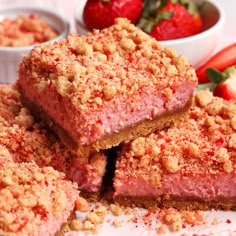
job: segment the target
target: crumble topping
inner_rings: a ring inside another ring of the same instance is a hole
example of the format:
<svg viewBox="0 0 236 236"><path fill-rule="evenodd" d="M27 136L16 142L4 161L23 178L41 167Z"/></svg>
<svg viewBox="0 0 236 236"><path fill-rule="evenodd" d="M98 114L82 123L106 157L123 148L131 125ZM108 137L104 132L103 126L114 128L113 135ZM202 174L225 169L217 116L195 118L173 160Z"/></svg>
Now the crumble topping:
<svg viewBox="0 0 236 236"><path fill-rule="evenodd" d="M26 70L29 75L28 79L32 80L38 86L38 90L41 94L49 87L58 92L61 96L71 100L76 98L77 102L73 102L74 106L79 107L82 102L84 108L89 107L98 108L108 101L113 100L118 96L124 96L128 98L130 95L135 93L140 89L145 89L152 87L168 88L164 93L168 99L171 95L170 86L181 84L185 80L196 84L196 77L193 69L182 56L177 56L173 50L164 48L155 40L144 33L133 25L126 19L117 19L116 24L110 28L100 31L96 30L85 37L71 34L67 39L48 45L42 45L35 47L29 55L25 59L20 70ZM26 65L29 60L38 62L33 67L29 68Z"/></svg>
<svg viewBox="0 0 236 236"><path fill-rule="evenodd" d="M141 137L136 139L128 144L124 144L120 152L116 168L116 176L124 175L136 177L141 176L155 186L160 186L163 174L170 174L179 172L181 176L199 176L208 172L212 175L216 175L222 173L236 173L236 162L235 158L236 152L236 136L234 127L232 125L232 119L234 122L236 115L236 103L233 101L226 101L220 98L213 96L211 92L207 91L201 91L196 94L193 105L190 111L190 118L187 122L183 122L174 127L150 135L146 137Z"/></svg>

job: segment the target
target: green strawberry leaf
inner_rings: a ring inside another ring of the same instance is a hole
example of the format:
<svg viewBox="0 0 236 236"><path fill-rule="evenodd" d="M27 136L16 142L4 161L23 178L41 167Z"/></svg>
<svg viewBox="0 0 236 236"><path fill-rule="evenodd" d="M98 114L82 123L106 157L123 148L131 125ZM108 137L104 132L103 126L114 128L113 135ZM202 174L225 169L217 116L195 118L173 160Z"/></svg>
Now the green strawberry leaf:
<svg viewBox="0 0 236 236"><path fill-rule="evenodd" d="M216 69L214 68L207 68L205 72L206 72L207 75L210 80L211 81L216 84L218 84L222 82L223 80L224 82L224 77L222 73Z"/></svg>
<svg viewBox="0 0 236 236"><path fill-rule="evenodd" d="M141 18L137 24L138 27L142 29L147 33L150 33L152 30L154 23L154 19L153 21L143 18L142 19Z"/></svg>
<svg viewBox="0 0 236 236"><path fill-rule="evenodd" d="M168 11L164 11L160 12L160 13L155 19L155 23L159 23L161 20L166 19L170 19L173 15L175 13Z"/></svg>
<svg viewBox="0 0 236 236"><path fill-rule="evenodd" d="M171 0L172 3L178 3L182 5L188 10L191 15L194 15L197 10L197 7L195 3L189 0Z"/></svg>

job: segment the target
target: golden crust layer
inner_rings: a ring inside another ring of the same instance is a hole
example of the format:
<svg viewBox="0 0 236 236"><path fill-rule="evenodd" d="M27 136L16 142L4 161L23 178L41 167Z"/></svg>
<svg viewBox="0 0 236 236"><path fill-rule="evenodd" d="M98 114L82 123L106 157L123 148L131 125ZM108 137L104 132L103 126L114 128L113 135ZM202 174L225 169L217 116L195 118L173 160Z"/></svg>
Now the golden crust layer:
<svg viewBox="0 0 236 236"><path fill-rule="evenodd" d="M205 199L187 198L180 198L179 196L175 196L165 195L167 196L153 197L140 197L118 196L113 200L123 206L132 207L139 207L146 208L148 209L152 207L157 206L161 208L175 208L179 210L186 210L190 211L195 210L204 210L202 211L214 209L217 210L232 210L236 211L236 199L234 198L220 198L208 201L204 200Z"/></svg>

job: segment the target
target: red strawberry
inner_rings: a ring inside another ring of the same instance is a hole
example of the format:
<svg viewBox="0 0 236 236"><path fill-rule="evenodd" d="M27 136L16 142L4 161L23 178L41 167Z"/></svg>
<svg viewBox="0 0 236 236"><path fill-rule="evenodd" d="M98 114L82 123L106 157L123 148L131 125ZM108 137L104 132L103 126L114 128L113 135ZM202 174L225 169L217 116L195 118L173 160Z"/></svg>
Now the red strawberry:
<svg viewBox="0 0 236 236"><path fill-rule="evenodd" d="M142 17L138 23L138 26L158 40L168 40L182 38L190 36L200 32L202 28L202 20L200 15L195 5L189 2L180 0L168 0L170 1L162 0L149 0L149 3L144 4L144 9Z"/></svg>
<svg viewBox="0 0 236 236"><path fill-rule="evenodd" d="M206 70L208 68L214 68L222 72L223 71L227 68L231 66L236 65L236 43L234 43L224 48L218 52L213 56L205 63L200 67L196 70L197 78L198 76L199 83L205 83L209 82L209 78L207 77Z"/></svg>
<svg viewBox="0 0 236 236"><path fill-rule="evenodd" d="M206 73L211 81L215 84L215 86L213 90L213 95L221 97L227 100L236 100L236 67L229 67L225 69L223 73L213 68L208 68L206 71Z"/></svg>
<svg viewBox="0 0 236 236"><path fill-rule="evenodd" d="M90 29L102 29L110 26L114 23L114 19L118 17L123 17L129 19L133 24L137 21L141 14L142 10L142 0L87 0L83 13L83 20L86 27Z"/></svg>
<svg viewBox="0 0 236 236"><path fill-rule="evenodd" d="M169 3L160 11L163 12L171 12L173 15L168 19L164 19L158 24L154 25L150 33L150 35L154 37L158 40L166 40L182 38L193 35L194 33L194 28L193 19L191 15L185 7L177 3Z"/></svg>
<svg viewBox="0 0 236 236"><path fill-rule="evenodd" d="M193 13L193 18L194 24L195 34L200 33L202 30L203 26L203 22L199 11L198 10L194 10L196 11Z"/></svg>

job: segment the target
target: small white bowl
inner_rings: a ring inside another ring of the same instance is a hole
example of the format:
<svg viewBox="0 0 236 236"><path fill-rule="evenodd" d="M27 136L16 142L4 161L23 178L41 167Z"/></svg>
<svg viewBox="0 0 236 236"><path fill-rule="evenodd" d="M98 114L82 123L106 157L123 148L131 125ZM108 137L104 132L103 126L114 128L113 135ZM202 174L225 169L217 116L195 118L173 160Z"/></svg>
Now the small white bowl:
<svg viewBox="0 0 236 236"><path fill-rule="evenodd" d="M47 8L38 6L20 5L11 5L5 6L0 8L0 21L7 17L12 19L16 18L20 14L28 15L33 14L38 16L44 20L50 25L56 29L58 33L59 33L57 37L49 41L45 42L46 43L56 41L65 38L68 34L70 29L69 22L64 16L56 12L52 9ZM18 76L18 66L22 59L24 55L31 51L31 50L35 45L30 46L14 47L10 47L0 46L0 83L5 84L13 84L16 80Z"/></svg>
<svg viewBox="0 0 236 236"><path fill-rule="evenodd" d="M178 54L186 56L189 62L196 68L205 62L213 53L217 46L222 33L223 28L225 20L225 14L223 10L215 3L209 0L195 0L196 4L200 7L200 11L203 21L203 31L196 35L180 39L173 40L159 41L163 46L170 47L174 48ZM75 20L77 33L83 35L87 33L88 29L83 25L82 15L86 0L81 0L75 11Z"/></svg>

